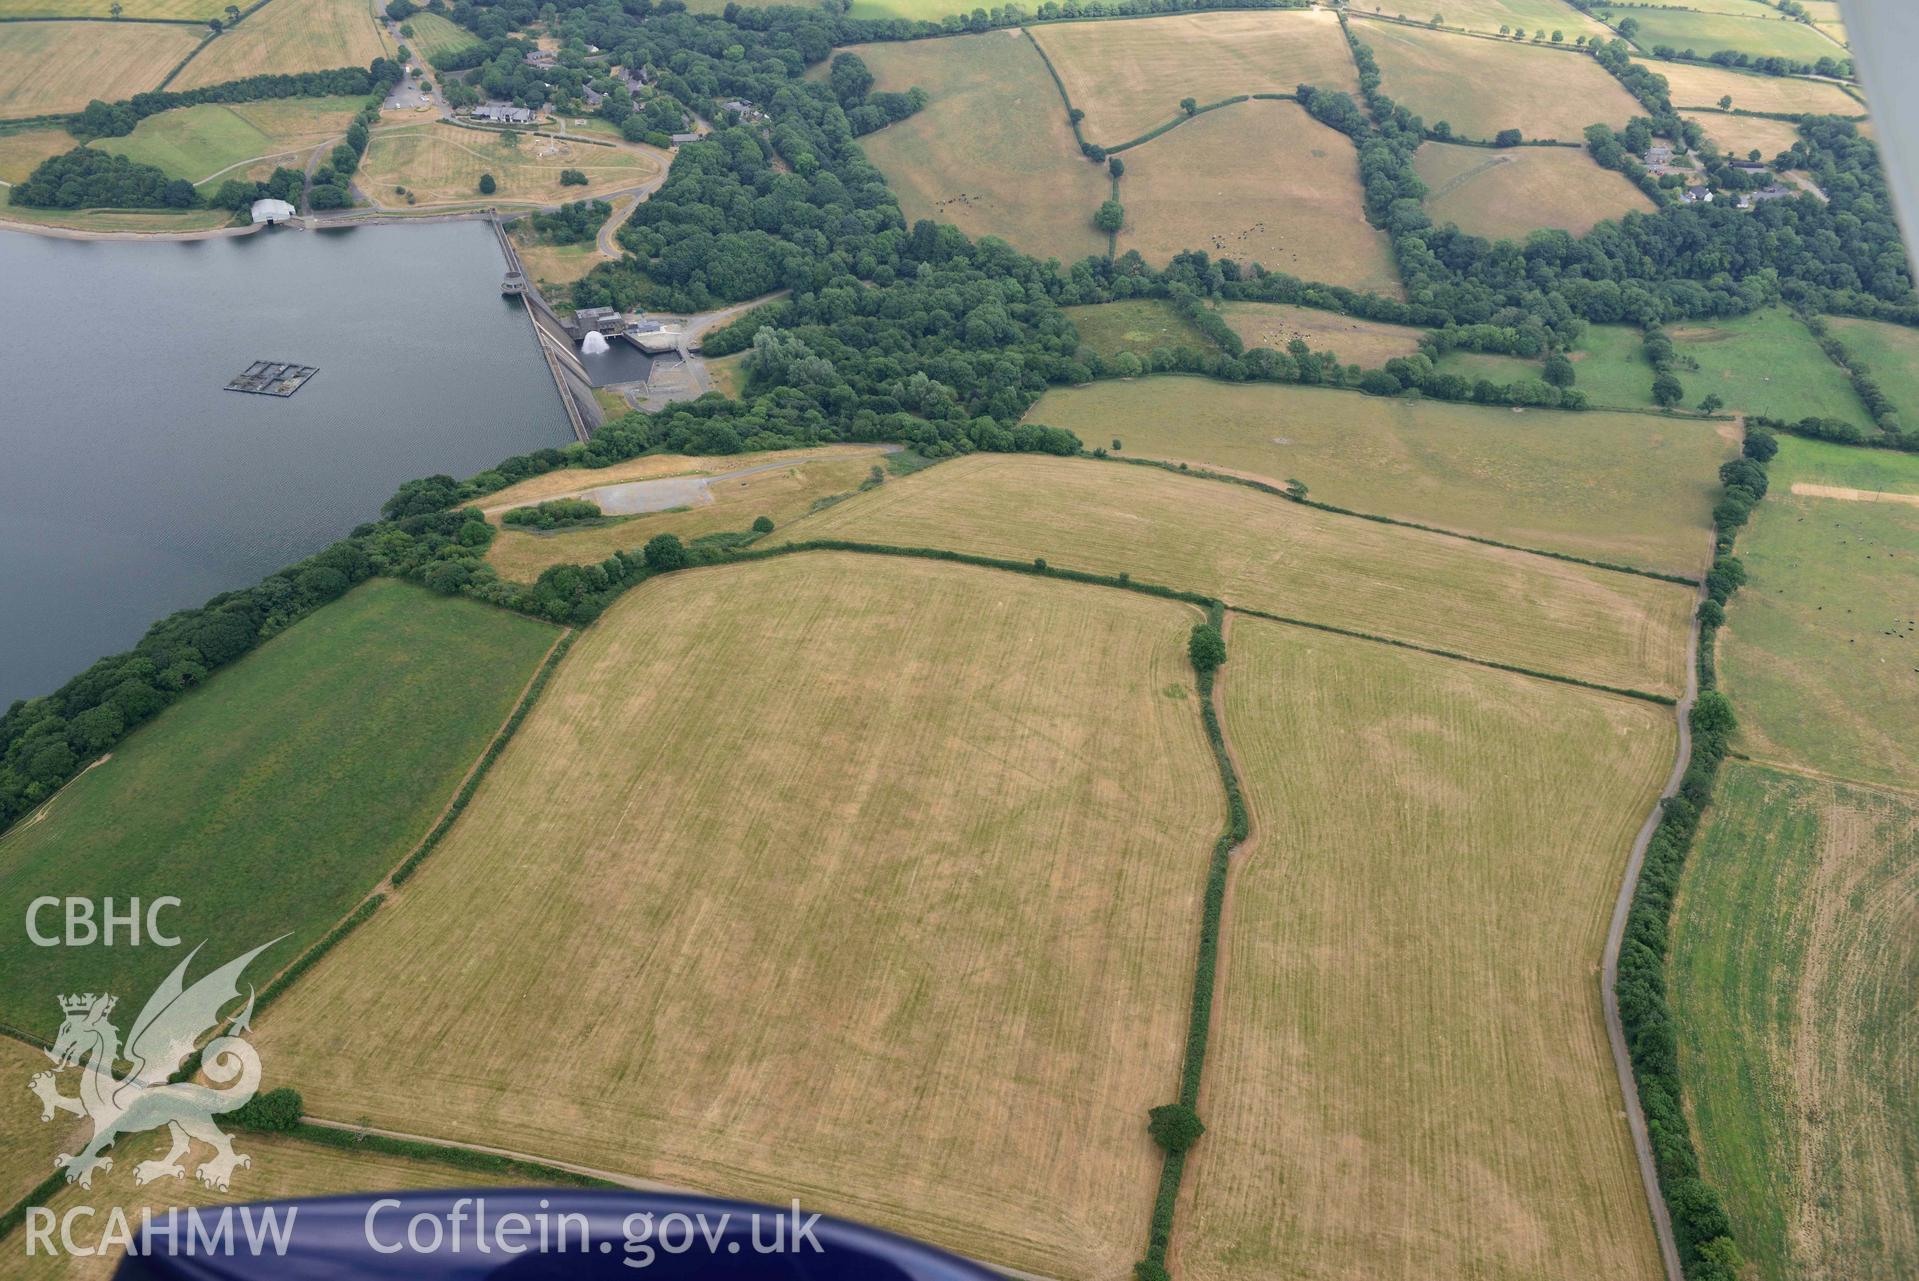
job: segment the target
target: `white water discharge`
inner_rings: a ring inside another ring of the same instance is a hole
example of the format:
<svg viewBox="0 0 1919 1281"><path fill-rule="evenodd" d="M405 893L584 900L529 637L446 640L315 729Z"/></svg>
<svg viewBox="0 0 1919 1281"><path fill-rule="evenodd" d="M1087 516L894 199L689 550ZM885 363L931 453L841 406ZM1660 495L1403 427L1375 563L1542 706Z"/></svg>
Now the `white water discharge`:
<svg viewBox="0 0 1919 1281"><path fill-rule="evenodd" d="M609 348L609 344L603 335L595 331L586 334L582 342L582 355L596 355L605 354Z"/></svg>

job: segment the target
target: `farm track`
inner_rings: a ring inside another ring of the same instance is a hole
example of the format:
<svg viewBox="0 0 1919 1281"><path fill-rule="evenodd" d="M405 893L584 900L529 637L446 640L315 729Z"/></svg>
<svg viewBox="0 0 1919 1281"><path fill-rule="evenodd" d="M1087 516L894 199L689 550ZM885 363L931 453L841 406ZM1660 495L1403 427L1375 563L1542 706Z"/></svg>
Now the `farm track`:
<svg viewBox="0 0 1919 1281"><path fill-rule="evenodd" d="M1601 983L1605 1023L1639 1168L1668 1281L1685 1281L1669 1211L1662 1194L1648 1130L1625 1037L1616 988L1624 933L1646 854L1666 802L1676 796L1691 757L1690 713L1698 693L1698 654L1701 631L1697 608L1707 597L1703 583L1698 589L1688 638L1685 689L1674 708L1678 734L1674 765L1666 784L1634 842L1613 911L1602 960Z"/></svg>

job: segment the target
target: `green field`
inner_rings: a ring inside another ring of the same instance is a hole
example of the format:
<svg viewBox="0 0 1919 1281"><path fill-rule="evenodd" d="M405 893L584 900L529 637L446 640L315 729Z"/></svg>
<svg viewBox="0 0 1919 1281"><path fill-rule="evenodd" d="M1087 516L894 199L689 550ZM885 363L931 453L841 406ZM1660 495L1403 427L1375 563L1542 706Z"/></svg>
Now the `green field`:
<svg viewBox="0 0 1919 1281"><path fill-rule="evenodd" d="M630 591L584 633L448 838L395 900L324 960L260 1024L261 1058L297 1079L317 1113L573 1160L707 1192L849 1215L1046 1277L1122 1277L1138 1256L1160 1163L1144 1125L1147 1109L1175 1095L1209 850L1223 823L1223 793L1203 732L1185 647L1195 608L1129 593L922 560L819 553L675 574Z"/></svg>
<svg viewBox="0 0 1919 1281"><path fill-rule="evenodd" d="M325 97L236 104L207 104L161 112L144 118L128 136L96 140L95 147L164 169L171 176L185 178L197 184L214 184L228 177L241 177L254 161L268 168L279 165L302 169L307 152L340 139L364 100L348 97Z"/></svg>
<svg viewBox="0 0 1919 1281"><path fill-rule="evenodd" d="M1499 33L1504 27L1528 33L1561 31L1569 44L1582 35L1603 38L1608 34L1602 23L1557 0L1435 0L1433 6L1409 12L1408 16L1424 22L1438 14L1445 26L1485 33ZM1385 12L1382 5L1361 0L1353 6L1356 12Z"/></svg>
<svg viewBox="0 0 1919 1281"><path fill-rule="evenodd" d="M1415 169L1429 190L1425 203L1435 222L1453 223L1472 235L1520 240L1536 229L1554 229L1582 236L1603 220L1616 220L1630 212L1650 213L1655 208L1648 197L1619 173L1599 167L1584 150L1554 147L1490 149L1430 142L1420 147L1414 158Z"/></svg>
<svg viewBox="0 0 1919 1281"><path fill-rule="evenodd" d="M1902 426L1908 430L1919 429L1919 330L1882 322L1832 316L1826 320L1832 334L1844 344L1852 358L1864 364L1872 377L1896 407Z"/></svg>
<svg viewBox="0 0 1919 1281"><path fill-rule="evenodd" d="M1500 354L1455 350L1443 354L1434 364L1435 371L1457 375L1472 381L1483 379L1499 384L1543 378L1543 361Z"/></svg>
<svg viewBox="0 0 1919 1281"><path fill-rule="evenodd" d="M208 957L228 958L289 930L293 932L262 963L283 966L350 909L421 837L506 716L556 632L550 626L390 580L373 580L279 635L139 730L0 842L0 912L18 924L32 898L45 894L183 899L165 921L190 946L208 940ZM114 990L134 1006L179 958L157 948L12 949L0 985L0 1020L50 1035L58 1023L57 991Z"/></svg>
<svg viewBox="0 0 1919 1281"><path fill-rule="evenodd" d="M413 14L406 23L413 33L407 40L408 48L437 68L443 58L463 51L481 42L476 34L438 15L425 11Z"/></svg>
<svg viewBox="0 0 1919 1281"><path fill-rule="evenodd" d="M1693 405L1708 393L1717 392L1731 411L1762 414L1793 422L1806 416L1836 417L1870 429L1873 425L1844 371L1832 363L1806 328L1787 311L1775 308L1708 324L1681 324L1667 327L1681 360L1696 362L1698 369L1682 367L1674 370L1685 388L1684 404Z"/></svg>
<svg viewBox="0 0 1919 1281"><path fill-rule="evenodd" d="M1353 33L1372 49L1381 69L1384 91L1432 125L1445 120L1460 137L1489 140L1503 129L1519 128L1527 139L1581 140L1585 126L1599 122L1619 128L1644 110L1622 85L1588 56L1375 21L1353 23Z"/></svg>
<svg viewBox="0 0 1919 1281"><path fill-rule="evenodd" d="M971 10L958 0L855 0L846 16L855 19L902 19L937 22L951 15L970 14ZM697 12L708 6L716 12L722 7L717 0L702 0L702 5L692 6ZM757 0L757 3L770 4L775 0Z"/></svg>
<svg viewBox="0 0 1919 1281"><path fill-rule="evenodd" d="M1919 1014L1919 808L1913 796L1727 762L1705 831L1688 865L1677 910L1670 971L1683 1071L1706 1177L1726 1198L1735 1237L1759 1281L1828 1277L1890 1281L1919 1274L1919 1091L1913 1089Z"/></svg>
<svg viewBox="0 0 1919 1281"><path fill-rule="evenodd" d="M1066 313L1078 331L1081 345L1108 357L1127 351L1143 357L1158 347L1182 347L1201 352L1215 350L1214 343L1163 299L1144 298L1066 308Z"/></svg>
<svg viewBox="0 0 1919 1281"><path fill-rule="evenodd" d="M977 453L901 479L788 525L774 539L833 538L954 550L1100 572L1216 595L1234 604L1608 684L1671 693L1681 678L1691 591L1680 586L1310 509L1245 487L1112 462ZM1166 379L1178 390L1205 386L1193 379Z"/></svg>
<svg viewBox="0 0 1919 1281"><path fill-rule="evenodd" d="M1590 403L1596 406L1639 408L1653 408L1651 385L1655 372L1643 355L1644 334L1639 328L1627 325L1589 325L1576 350L1571 354L1575 367L1576 387L1587 395Z"/></svg>
<svg viewBox="0 0 1919 1281"><path fill-rule="evenodd" d="M1615 18L1631 18L1640 24L1631 41L1647 53L1663 46L1704 58L1721 51L1734 51L1756 56L1780 56L1811 64L1822 57L1847 58L1846 49L1808 25L1791 20L1775 12L1769 16L1755 5L1755 17L1692 12L1680 9L1636 8L1620 11Z"/></svg>
<svg viewBox="0 0 1919 1281"><path fill-rule="evenodd" d="M1671 764L1675 729L1668 710L1241 617L1232 621L1223 680L1226 731L1240 765L1255 827L1227 899L1214 1030L1201 1106L1209 1131L1193 1153L1176 1244L1180 1276L1195 1281L1313 1278L1655 1281L1661 1274L1604 1033L1595 967L1628 849Z"/></svg>
<svg viewBox="0 0 1919 1281"><path fill-rule="evenodd" d="M1130 383L1106 382L1048 392L1029 414L1030 420L1072 428L1092 447L1120 437L1124 455L1205 464L1264 478L1277 484L1298 478L1319 501L1521 544L1675 572L1698 573L1709 551L1708 513L1717 491L1716 468L1731 450L1711 424L1624 414L1509 409L1357 396L1348 392L1269 384L1233 384L1164 376Z"/></svg>
<svg viewBox="0 0 1919 1281"><path fill-rule="evenodd" d="M1081 158L1055 85L1034 45L1016 30L943 39L858 46L850 50L866 60L881 90L903 92L917 85L930 94L929 106L911 117L860 139L867 156L885 175L909 224L924 217L955 225L970 236L997 235L1029 254L1072 262L1107 251L1107 238L1092 225L1092 216L1112 190L1104 169Z"/></svg>
<svg viewBox="0 0 1919 1281"><path fill-rule="evenodd" d="M1919 775L1919 744L1911 730L1919 721L1919 506L1793 494L1794 484L1816 484L1872 492L1919 494L1919 457L1780 437L1780 454L1770 467L1770 489L1737 546L1751 579L1735 599L1720 637L1720 676L1741 717L1740 746L1754 756L1869 782L1909 786Z"/></svg>

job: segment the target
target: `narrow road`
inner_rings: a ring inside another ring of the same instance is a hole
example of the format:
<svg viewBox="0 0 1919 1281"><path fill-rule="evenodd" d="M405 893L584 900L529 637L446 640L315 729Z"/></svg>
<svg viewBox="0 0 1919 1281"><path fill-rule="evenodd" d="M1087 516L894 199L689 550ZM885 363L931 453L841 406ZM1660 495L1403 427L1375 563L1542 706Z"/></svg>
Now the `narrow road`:
<svg viewBox="0 0 1919 1281"><path fill-rule="evenodd" d="M1601 981L1604 1017L1635 1151L1668 1281L1685 1281L1668 1208L1660 1190L1657 1168L1626 1042L1616 989L1624 932L1650 840L1658 826L1664 802L1676 796L1691 756L1690 712L1698 694L1698 654L1701 630L1696 607L1707 598L1703 582L1697 590L1687 649L1686 687L1674 708L1678 731L1676 761L1658 801L1636 837L1616 901L1604 948Z"/></svg>

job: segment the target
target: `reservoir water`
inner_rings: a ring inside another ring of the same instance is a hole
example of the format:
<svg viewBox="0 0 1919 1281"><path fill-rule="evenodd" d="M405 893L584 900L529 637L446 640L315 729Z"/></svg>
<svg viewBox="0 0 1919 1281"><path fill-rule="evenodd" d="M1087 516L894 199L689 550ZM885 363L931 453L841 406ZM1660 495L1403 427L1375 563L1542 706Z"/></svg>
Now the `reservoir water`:
<svg viewBox="0 0 1919 1281"><path fill-rule="evenodd" d="M372 517L400 481L436 472L468 476L512 454L573 439L563 408L519 302L499 295L502 258L486 224L461 222L314 232L279 229L244 237L185 242L68 241L0 231L0 710L16 698L48 693L98 657L130 647L158 617L248 584L323 547ZM319 372L290 399L225 391L225 383L260 358L317 366Z"/></svg>

